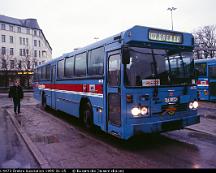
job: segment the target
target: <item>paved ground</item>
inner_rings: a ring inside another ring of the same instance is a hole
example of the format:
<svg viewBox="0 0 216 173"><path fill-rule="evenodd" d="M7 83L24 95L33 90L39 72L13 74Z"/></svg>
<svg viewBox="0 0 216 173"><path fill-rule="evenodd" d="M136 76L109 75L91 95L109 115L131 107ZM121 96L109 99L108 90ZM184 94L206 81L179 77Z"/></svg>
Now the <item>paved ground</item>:
<svg viewBox="0 0 216 173"><path fill-rule="evenodd" d="M203 132L204 133L210 134L216 137L216 103L206 102L200 102L200 108L198 112L199 116L200 114L201 119L199 124L193 125L187 128Z"/></svg>
<svg viewBox="0 0 216 173"><path fill-rule="evenodd" d="M9 118L5 112L1 107L0 110L0 138L1 136L0 145L0 168L38 168L39 166L30 153L23 141L17 133Z"/></svg>
<svg viewBox="0 0 216 173"><path fill-rule="evenodd" d="M22 112L21 116L14 116L10 101L5 96L4 103L12 120L16 122L17 128L30 145L30 149L33 149L33 155L39 159L40 166L46 168L50 167L55 168L201 168L216 168L216 154L215 149L216 145L215 124L216 120L212 118L214 113L214 104L207 116L204 115L206 106L205 104L199 111L201 115L201 123L184 130L174 131L157 136L142 136L125 143L114 138L99 131L91 132L87 132L77 125L78 121L76 119L70 118L66 115L56 111L44 112L38 107L38 103L29 95L23 102L23 104L28 106L22 106ZM55 116L60 116L61 118Z"/></svg>
<svg viewBox="0 0 216 173"><path fill-rule="evenodd" d="M76 129L65 123L60 123L56 118L52 117L47 113L41 112L40 108L33 107L25 107L25 113L22 113L20 119L18 116L17 119L21 125L24 130L46 159L49 163L52 168L123 168L135 168L152 167L156 167L153 163L147 165L148 161L146 158L146 162L139 162L135 159L129 154L122 151L119 151L107 145L103 145L98 141L90 138L77 131ZM11 107L8 112L13 116L12 109Z"/></svg>

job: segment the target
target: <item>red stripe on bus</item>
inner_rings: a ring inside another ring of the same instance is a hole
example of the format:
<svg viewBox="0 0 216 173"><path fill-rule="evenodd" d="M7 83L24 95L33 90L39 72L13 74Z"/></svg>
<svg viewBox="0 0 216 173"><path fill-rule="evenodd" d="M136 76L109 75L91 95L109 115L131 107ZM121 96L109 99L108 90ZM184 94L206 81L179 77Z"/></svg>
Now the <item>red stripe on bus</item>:
<svg viewBox="0 0 216 173"><path fill-rule="evenodd" d="M103 85L101 84L40 84L38 85L43 85L46 87L43 89L51 89L64 90L68 91L83 92L88 92L102 94L103 92Z"/></svg>

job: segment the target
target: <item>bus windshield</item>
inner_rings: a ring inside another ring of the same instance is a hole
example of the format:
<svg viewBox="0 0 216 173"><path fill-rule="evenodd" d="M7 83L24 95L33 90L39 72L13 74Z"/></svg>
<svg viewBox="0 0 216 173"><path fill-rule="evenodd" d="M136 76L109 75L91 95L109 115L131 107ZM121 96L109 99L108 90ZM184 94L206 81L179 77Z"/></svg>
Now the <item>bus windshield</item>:
<svg viewBox="0 0 216 173"><path fill-rule="evenodd" d="M216 79L216 65L213 65L209 66L209 78L211 78Z"/></svg>
<svg viewBox="0 0 216 173"><path fill-rule="evenodd" d="M125 65L125 85L131 87L145 86L164 85L186 85L191 84L194 72L194 67L192 57L192 52L177 52L161 49L140 48L136 47L130 47L129 50L130 59L129 63Z"/></svg>
<svg viewBox="0 0 216 173"><path fill-rule="evenodd" d="M205 62L203 63L196 63L195 65L195 69L197 77L203 76L201 77L207 77L207 63Z"/></svg>

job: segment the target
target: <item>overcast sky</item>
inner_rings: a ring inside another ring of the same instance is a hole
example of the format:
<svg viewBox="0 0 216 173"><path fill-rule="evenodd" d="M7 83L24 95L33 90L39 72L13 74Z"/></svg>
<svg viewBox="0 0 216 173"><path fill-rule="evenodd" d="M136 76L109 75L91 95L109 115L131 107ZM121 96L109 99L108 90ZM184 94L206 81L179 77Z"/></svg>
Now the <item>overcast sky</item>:
<svg viewBox="0 0 216 173"><path fill-rule="evenodd" d="M196 29L202 26L216 24L216 0L0 0L0 14L22 19L31 18L35 18L38 22L53 50L53 58L60 56L64 53L73 51L73 48L82 47L95 42L95 37L102 39L111 36L127 29L135 25L140 25L167 29L171 29L171 15L167 8L173 6L178 9L173 12L174 26L174 30L189 32L192 32Z"/></svg>

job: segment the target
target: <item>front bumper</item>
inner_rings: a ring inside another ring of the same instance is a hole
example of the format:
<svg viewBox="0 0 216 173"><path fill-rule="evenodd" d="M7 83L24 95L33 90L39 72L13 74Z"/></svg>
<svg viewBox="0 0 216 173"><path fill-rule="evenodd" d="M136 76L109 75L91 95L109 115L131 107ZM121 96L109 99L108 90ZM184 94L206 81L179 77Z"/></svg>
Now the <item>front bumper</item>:
<svg viewBox="0 0 216 173"><path fill-rule="evenodd" d="M156 122L150 123L146 123L138 125L133 125L134 134L141 133L139 132L146 133L152 133L168 131L181 129L187 126L189 126L200 122L200 116L198 115L189 116L177 119L172 120L168 120Z"/></svg>

